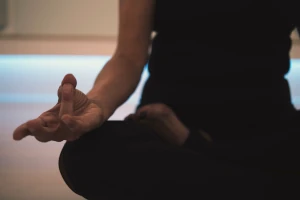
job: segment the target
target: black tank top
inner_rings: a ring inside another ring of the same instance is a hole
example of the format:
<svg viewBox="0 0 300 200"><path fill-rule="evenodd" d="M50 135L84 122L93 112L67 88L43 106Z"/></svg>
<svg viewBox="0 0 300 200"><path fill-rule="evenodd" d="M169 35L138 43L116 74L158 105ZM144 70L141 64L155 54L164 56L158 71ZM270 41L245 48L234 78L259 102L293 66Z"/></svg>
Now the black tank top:
<svg viewBox="0 0 300 200"><path fill-rule="evenodd" d="M290 64L289 52L291 47L290 35L295 26L296 13L291 11L293 7L290 1L278 0L221 0L209 1L187 0L183 1L175 0L157 0L154 24L154 30L157 34L153 41L151 53L148 66L150 77L145 86L141 100L141 105L158 102L164 103L172 107L180 117L190 122L192 118L197 120L218 121L241 119L245 121L258 120L257 116L270 117L277 117L287 110L292 108L288 84L284 77L289 70ZM232 113L232 117L226 117L228 113Z"/></svg>

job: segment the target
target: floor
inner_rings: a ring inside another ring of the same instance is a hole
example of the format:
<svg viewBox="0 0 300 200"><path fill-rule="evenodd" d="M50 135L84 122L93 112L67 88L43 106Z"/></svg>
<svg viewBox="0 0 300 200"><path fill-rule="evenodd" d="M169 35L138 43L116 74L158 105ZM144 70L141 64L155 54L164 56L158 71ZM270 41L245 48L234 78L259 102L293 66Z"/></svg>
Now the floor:
<svg viewBox="0 0 300 200"><path fill-rule="evenodd" d="M66 73L73 73L78 81L78 88L84 92L88 92L92 85L97 74L109 58L109 56L78 56L40 55L0 55L0 125L1 129L0 136L0 200L64 200L68 199L77 200L83 199L72 193L65 185L59 173L57 165L57 160L63 143L50 142L45 144L36 142L33 138L29 137L20 142L16 142L12 140L12 133L15 127L28 120L37 117L40 113L53 106L57 102L56 92L61 80ZM298 108L300 105L300 59L293 59L291 71L287 76L290 82L293 97L293 101ZM134 108L137 103L141 88L148 75L147 71L144 71L142 80L137 90L124 105L120 107L116 113L112 116L112 119L121 119L134 110Z"/></svg>

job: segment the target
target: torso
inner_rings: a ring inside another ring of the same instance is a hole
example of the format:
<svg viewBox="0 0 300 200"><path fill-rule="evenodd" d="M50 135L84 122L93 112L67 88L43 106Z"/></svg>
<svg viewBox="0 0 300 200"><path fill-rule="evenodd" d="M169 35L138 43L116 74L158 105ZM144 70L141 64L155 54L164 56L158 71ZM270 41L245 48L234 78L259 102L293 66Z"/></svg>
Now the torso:
<svg viewBox="0 0 300 200"><path fill-rule="evenodd" d="M289 52L291 47L290 34L294 27L290 16L282 11L277 5L273 5L271 0L230 0L204 1L188 0L184 1L174 0L157 0L155 23L155 30L157 34L153 42L152 51L149 62L150 77L144 89L141 104L157 102L162 102L172 106L182 118L190 118L184 115L195 116L200 113L208 120L222 120L230 111L241 118L251 116L257 114L275 116L271 111L277 106L278 113L292 107L290 99L289 87L284 77L289 70L290 64Z"/></svg>

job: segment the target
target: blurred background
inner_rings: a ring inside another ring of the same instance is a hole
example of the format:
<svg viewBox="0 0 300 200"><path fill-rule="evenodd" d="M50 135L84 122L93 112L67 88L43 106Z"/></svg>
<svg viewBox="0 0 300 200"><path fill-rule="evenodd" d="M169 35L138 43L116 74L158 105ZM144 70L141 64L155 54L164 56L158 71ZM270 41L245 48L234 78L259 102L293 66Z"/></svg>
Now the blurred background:
<svg viewBox="0 0 300 200"><path fill-rule="evenodd" d="M44 111L52 107L57 101L56 92L61 80L66 73L73 73L78 81L78 89L87 92L91 88L96 76L114 51L116 44L118 17L118 0L0 0L0 129L0 200L32 200L36 199L49 200L82 199L70 191L64 183L59 173L57 161L63 143L52 142L45 144L37 142L32 138L27 138L21 142L13 142L12 133L15 127L28 120L36 117ZM300 61L300 42L296 33L293 33L293 48L291 52L292 62L292 68L287 77L290 81L293 100L296 106L300 106ZM111 119L122 119L134 110L143 84L149 74L145 70L139 86L136 91L125 104L120 107Z"/></svg>

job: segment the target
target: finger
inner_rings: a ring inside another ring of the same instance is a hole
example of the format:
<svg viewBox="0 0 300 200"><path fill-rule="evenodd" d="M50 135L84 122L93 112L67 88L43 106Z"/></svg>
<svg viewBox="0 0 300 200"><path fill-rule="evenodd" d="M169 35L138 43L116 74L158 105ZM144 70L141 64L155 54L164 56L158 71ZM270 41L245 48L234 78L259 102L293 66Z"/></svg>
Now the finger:
<svg viewBox="0 0 300 200"><path fill-rule="evenodd" d="M59 115L60 119L64 114L72 114L73 110L73 102L75 89L77 85L77 81L75 77L71 74L67 74L63 79L61 83L61 85L58 92L59 100L61 103L61 105Z"/></svg>
<svg viewBox="0 0 300 200"><path fill-rule="evenodd" d="M155 104L151 104L144 106L139 109L138 109L136 114L142 119L161 119L166 118L173 114L174 114L167 105L159 103Z"/></svg>
<svg viewBox="0 0 300 200"><path fill-rule="evenodd" d="M129 115L126 117L125 117L124 121L134 121L138 120L139 117L135 114L131 114Z"/></svg>
<svg viewBox="0 0 300 200"><path fill-rule="evenodd" d="M62 86L65 84L70 84L74 86L72 87L76 88L77 84L77 81L75 77L71 74L67 74L63 79L59 88L57 94L59 98L58 102L62 101L61 100L62 92Z"/></svg>
<svg viewBox="0 0 300 200"><path fill-rule="evenodd" d="M45 115L40 117L43 122L44 122L43 126L45 127L52 128L57 128L59 125L60 121L55 115L51 114L47 115Z"/></svg>
<svg viewBox="0 0 300 200"><path fill-rule="evenodd" d="M70 84L74 86L72 87L76 88L77 84L77 81L73 74L67 74L62 81L61 84L62 85L69 83Z"/></svg>
<svg viewBox="0 0 300 200"><path fill-rule="evenodd" d="M23 124L16 128L14 132L13 133L13 139L17 141L21 140L31 134L30 131L29 131L27 126L25 122L24 124Z"/></svg>
<svg viewBox="0 0 300 200"><path fill-rule="evenodd" d="M30 135L35 136L40 136L47 135L48 138L49 134L49 130L45 127L44 126L44 122L40 118L36 118L38 119L31 120L26 123L23 124L16 129L13 134L13 139L19 141L17 140L21 140L26 137Z"/></svg>
<svg viewBox="0 0 300 200"><path fill-rule="evenodd" d="M27 125L27 127L31 135L35 136L35 137L48 139L50 140L53 134L54 130L53 128L49 128L45 127L45 122L40 118L36 118L38 119L31 120L26 123Z"/></svg>
<svg viewBox="0 0 300 200"><path fill-rule="evenodd" d="M75 89L73 85L68 83L67 83L63 85L61 91L61 103L60 107L59 118L66 114L72 115L73 114L74 96L74 89Z"/></svg>
<svg viewBox="0 0 300 200"><path fill-rule="evenodd" d="M124 118L124 121L128 121L133 119L132 118L133 114L131 114L127 116Z"/></svg>
<svg viewBox="0 0 300 200"><path fill-rule="evenodd" d="M154 105L151 104L149 105L144 106L137 110L136 115L139 119L145 119L152 118L153 116L153 109Z"/></svg>

